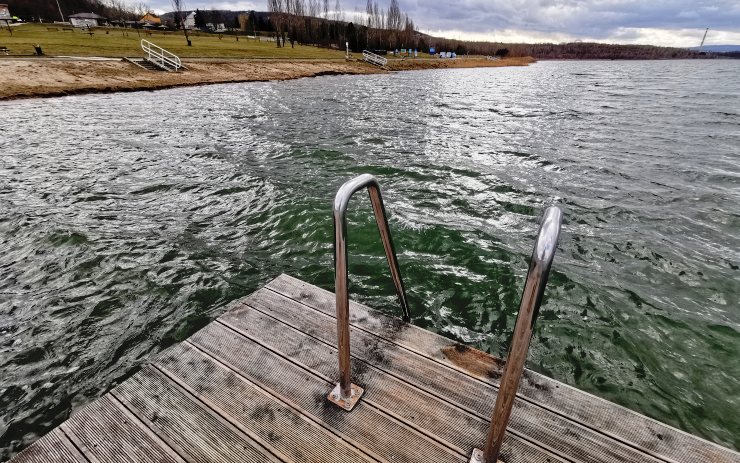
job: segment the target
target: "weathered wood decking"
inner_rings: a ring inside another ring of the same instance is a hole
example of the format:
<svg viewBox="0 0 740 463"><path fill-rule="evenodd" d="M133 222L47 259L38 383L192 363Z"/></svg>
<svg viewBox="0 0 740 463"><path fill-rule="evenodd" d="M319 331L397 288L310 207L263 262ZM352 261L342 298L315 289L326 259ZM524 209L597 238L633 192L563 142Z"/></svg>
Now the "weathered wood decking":
<svg viewBox="0 0 740 463"><path fill-rule="evenodd" d="M351 304L353 381L367 390L353 413L343 412L325 399L337 377L336 329L333 294L284 275L248 297L187 340L165 351L131 378L85 408L17 456L14 462L256 462L268 461L327 462L391 461L396 462L467 462L472 448L483 446L502 368L501 362L484 353L463 347L432 333L379 314L359 304ZM672 428L528 370L521 383L501 458L507 462L685 462L740 463L740 454Z"/></svg>

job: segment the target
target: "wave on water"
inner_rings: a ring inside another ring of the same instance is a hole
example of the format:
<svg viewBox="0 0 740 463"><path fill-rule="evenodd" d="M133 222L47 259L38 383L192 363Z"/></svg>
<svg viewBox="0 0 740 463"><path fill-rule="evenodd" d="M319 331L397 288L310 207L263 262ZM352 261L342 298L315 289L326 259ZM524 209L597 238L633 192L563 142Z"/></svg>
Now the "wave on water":
<svg viewBox="0 0 740 463"><path fill-rule="evenodd" d="M544 62L524 68L466 69L365 76L337 76L286 82L234 84L133 93L0 103L5 123L0 145L0 374L0 459L8 457L134 372L148 358L207 324L231 303L284 272L331 290L333 286L331 200L346 179L366 171L377 176L382 184L415 324L499 356L505 356L540 214L551 203L565 210L564 231L529 355L530 368L726 446L740 448L740 309L740 195L738 167L740 87L738 61ZM393 315L398 310L369 206L358 197L351 203L349 240L351 296Z"/></svg>

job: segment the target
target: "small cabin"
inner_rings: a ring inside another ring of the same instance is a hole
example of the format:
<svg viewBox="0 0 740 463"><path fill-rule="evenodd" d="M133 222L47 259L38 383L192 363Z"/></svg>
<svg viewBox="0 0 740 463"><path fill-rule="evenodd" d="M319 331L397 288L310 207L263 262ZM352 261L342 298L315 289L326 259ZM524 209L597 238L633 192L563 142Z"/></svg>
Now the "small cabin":
<svg viewBox="0 0 740 463"><path fill-rule="evenodd" d="M140 20L140 24L141 23L156 25L160 25L161 23L161 18L150 12L149 12L143 16Z"/></svg>
<svg viewBox="0 0 740 463"><path fill-rule="evenodd" d="M99 26L99 23L103 22L106 18L97 14L93 13L77 13L68 17L73 27L95 27Z"/></svg>
<svg viewBox="0 0 740 463"><path fill-rule="evenodd" d="M8 20L12 19L9 9L7 4L0 4L0 20Z"/></svg>

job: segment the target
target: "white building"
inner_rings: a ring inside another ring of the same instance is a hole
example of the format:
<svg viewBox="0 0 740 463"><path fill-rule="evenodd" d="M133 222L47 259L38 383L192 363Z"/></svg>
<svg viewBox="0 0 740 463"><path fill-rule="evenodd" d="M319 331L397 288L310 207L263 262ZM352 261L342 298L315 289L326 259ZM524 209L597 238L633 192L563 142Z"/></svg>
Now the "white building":
<svg viewBox="0 0 740 463"><path fill-rule="evenodd" d="M94 13L80 13L72 15L68 17L73 27L97 27L99 24L99 22L103 22L105 18L101 16Z"/></svg>
<svg viewBox="0 0 740 463"><path fill-rule="evenodd" d="M7 5L5 4L0 4L0 19L3 20L8 20L12 19Z"/></svg>
<svg viewBox="0 0 740 463"><path fill-rule="evenodd" d="M194 29L195 27L195 19L196 13L192 12L188 14L184 20L184 28L187 29Z"/></svg>
<svg viewBox="0 0 740 463"><path fill-rule="evenodd" d="M223 32L227 31L227 28L226 28L224 23L220 23L216 24L212 23L207 23L205 27L211 31L218 32Z"/></svg>

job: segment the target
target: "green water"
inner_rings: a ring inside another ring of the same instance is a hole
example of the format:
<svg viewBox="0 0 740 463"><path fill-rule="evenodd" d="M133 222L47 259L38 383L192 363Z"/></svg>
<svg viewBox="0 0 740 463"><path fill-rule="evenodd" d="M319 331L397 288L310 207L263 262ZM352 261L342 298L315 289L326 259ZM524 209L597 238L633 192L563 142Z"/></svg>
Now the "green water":
<svg viewBox="0 0 740 463"><path fill-rule="evenodd" d="M740 90L738 61L546 62L529 67L415 72L377 76L328 77L279 83L232 84L161 91L0 103L6 127L0 143L0 456L6 458L132 373L151 355L195 332L243 296L284 272L331 290L333 285L331 201L340 184L359 173L373 173L381 181L415 324L502 357L506 353L539 217L546 206L557 203L565 212L564 230L529 355L529 368L726 446L740 448L740 269ZM350 205L349 248L352 298L397 316L399 312L369 205L359 195Z"/></svg>

